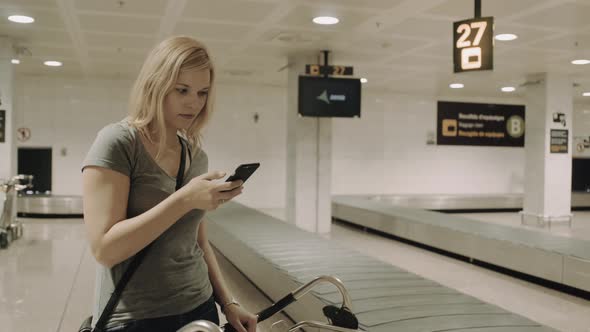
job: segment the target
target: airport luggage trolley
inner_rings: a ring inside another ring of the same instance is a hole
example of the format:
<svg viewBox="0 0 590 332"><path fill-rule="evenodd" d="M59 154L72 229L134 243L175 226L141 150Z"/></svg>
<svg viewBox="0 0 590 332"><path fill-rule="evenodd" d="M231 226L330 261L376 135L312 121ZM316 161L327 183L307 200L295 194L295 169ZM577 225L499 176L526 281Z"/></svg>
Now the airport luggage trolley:
<svg viewBox="0 0 590 332"><path fill-rule="evenodd" d="M33 175L17 175L8 180L0 180L0 249L7 248L10 243L23 236L23 227L17 218L17 205L18 193L23 190L32 187Z"/></svg>
<svg viewBox="0 0 590 332"><path fill-rule="evenodd" d="M274 324L270 331L288 331L290 332L305 328L312 328L318 331L355 332L361 332L358 325L358 320L351 310L352 306L350 296L341 281L337 278L330 276L321 276L298 288L267 308L257 314L258 322L262 322L285 308L306 294L319 283L331 283L338 289L342 296L343 302L340 308L330 305L324 307L323 312L329 322L307 321L301 321L286 329L280 330L274 328L283 320ZM221 327L211 322L204 320L200 320L189 323L176 332L235 332L235 329L228 323Z"/></svg>

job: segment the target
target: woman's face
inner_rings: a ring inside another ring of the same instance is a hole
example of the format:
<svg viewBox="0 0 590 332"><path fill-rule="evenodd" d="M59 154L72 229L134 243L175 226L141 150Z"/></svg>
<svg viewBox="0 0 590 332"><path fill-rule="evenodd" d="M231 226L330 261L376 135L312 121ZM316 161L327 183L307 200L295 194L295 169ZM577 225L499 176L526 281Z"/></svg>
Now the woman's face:
<svg viewBox="0 0 590 332"><path fill-rule="evenodd" d="M171 92L167 94L164 100L164 116L167 127L171 129L188 129L193 123L206 104L210 86L210 73L209 69L188 69L180 72L177 80Z"/></svg>

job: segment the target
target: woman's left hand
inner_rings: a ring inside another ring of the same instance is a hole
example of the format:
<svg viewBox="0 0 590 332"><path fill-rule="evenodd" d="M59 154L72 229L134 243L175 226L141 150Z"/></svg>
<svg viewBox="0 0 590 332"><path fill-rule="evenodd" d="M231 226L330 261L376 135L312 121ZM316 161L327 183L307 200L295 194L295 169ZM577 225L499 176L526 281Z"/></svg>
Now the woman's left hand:
<svg viewBox="0 0 590 332"><path fill-rule="evenodd" d="M229 305L224 311L227 321L235 328L237 332L256 332L257 318L255 315L247 311L238 305Z"/></svg>

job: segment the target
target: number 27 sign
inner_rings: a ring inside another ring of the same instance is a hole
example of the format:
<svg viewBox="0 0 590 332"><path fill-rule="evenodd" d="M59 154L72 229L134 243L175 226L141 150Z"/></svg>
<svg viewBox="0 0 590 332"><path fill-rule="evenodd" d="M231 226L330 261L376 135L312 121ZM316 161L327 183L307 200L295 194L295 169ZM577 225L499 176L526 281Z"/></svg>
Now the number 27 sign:
<svg viewBox="0 0 590 332"><path fill-rule="evenodd" d="M454 73L467 71L484 70L493 70L493 17L480 17L472 19L456 22L453 23L454 35L453 44L454 52Z"/></svg>

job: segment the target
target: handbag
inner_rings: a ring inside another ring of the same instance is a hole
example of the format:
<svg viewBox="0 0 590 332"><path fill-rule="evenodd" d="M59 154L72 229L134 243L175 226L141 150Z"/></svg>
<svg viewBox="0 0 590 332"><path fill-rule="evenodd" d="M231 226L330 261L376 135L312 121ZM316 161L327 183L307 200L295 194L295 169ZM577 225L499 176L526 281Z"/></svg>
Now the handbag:
<svg viewBox="0 0 590 332"><path fill-rule="evenodd" d="M139 252L133 259L125 272L117 284L114 291L101 314L94 328L91 327L93 317L91 316L87 317L82 323L78 331L81 332L99 332L103 331L109 317L115 308L124 289L131 278L141 263L152 244L150 244ZM182 186L184 176L186 159L186 151L185 146L180 136L179 139L181 146L181 158L176 180L176 190L180 189Z"/></svg>

